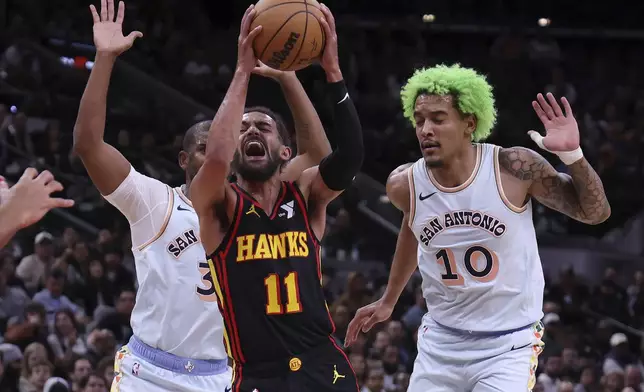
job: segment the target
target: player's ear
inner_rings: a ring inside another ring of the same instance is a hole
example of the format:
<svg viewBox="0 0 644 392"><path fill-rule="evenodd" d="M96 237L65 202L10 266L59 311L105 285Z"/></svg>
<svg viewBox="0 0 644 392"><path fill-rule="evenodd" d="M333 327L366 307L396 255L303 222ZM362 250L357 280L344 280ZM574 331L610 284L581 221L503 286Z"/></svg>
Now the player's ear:
<svg viewBox="0 0 644 392"><path fill-rule="evenodd" d="M186 170L188 166L188 163L189 157L188 153L182 150L182 151L179 152L178 159L179 166L184 170Z"/></svg>
<svg viewBox="0 0 644 392"><path fill-rule="evenodd" d="M282 146L280 150L280 157L282 160L287 161L291 159L292 154L292 150L291 148L286 146Z"/></svg>
<svg viewBox="0 0 644 392"><path fill-rule="evenodd" d="M466 127L465 131L466 135L471 136L474 132L476 129L477 125L477 121L476 117L472 114L468 114L464 116L464 119Z"/></svg>

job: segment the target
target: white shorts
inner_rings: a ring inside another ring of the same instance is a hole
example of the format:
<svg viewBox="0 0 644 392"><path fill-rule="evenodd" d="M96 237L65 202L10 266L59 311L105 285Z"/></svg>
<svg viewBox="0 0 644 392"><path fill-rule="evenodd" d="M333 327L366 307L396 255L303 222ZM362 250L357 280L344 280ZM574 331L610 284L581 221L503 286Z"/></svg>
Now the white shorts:
<svg viewBox="0 0 644 392"><path fill-rule="evenodd" d="M173 371L154 365L149 361L134 353L125 345L117 352L114 365L115 375L111 388L111 392L227 392L231 391L232 369L227 366L220 374L206 375L193 375Z"/></svg>
<svg viewBox="0 0 644 392"><path fill-rule="evenodd" d="M451 330L439 325L426 314L418 331L418 355L415 361L408 392L530 392L536 383L535 373L538 365L538 356L543 350L544 345L541 339L544 332L543 324L539 322L518 331L492 336L475 335Z"/></svg>

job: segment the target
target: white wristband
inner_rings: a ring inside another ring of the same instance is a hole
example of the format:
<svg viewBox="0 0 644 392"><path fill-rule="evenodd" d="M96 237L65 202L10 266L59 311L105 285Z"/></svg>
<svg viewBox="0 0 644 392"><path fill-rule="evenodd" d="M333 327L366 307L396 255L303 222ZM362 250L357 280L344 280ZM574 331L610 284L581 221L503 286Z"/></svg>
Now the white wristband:
<svg viewBox="0 0 644 392"><path fill-rule="evenodd" d="M558 156L562 162L566 165L570 165L574 163L583 158L583 153L581 147L579 147L575 150L562 152L563 151L552 151L544 147L543 142L544 137L537 132L533 131L529 131L528 133L530 137L540 148L544 150L552 153Z"/></svg>
<svg viewBox="0 0 644 392"><path fill-rule="evenodd" d="M560 159L565 165L570 165L574 163L583 158L583 153L581 147L578 147L578 148L572 151L564 152L554 152Z"/></svg>

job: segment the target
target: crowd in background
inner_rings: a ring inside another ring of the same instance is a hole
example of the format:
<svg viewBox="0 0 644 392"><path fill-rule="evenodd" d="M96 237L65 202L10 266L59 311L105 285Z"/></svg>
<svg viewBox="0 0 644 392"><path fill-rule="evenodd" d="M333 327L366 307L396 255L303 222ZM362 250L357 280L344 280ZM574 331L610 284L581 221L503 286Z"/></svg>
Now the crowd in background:
<svg viewBox="0 0 644 392"><path fill-rule="evenodd" d="M49 49L50 38L90 44L92 22L85 1L55 1L34 5L32 1L15 2L0 37L0 173L14 179L29 165L51 168L66 186L66 195L78 202L71 215L100 229L99 233L86 232L81 225L68 226L60 216L51 216L18 237L0 253L0 360L0 391L43 392L47 379L59 377L68 381L72 391L106 391L112 381L114 351L130 338L129 316L135 300L136 282L127 222L103 200L88 179L80 161L73 155L71 133L87 70L72 70L80 75L81 83L49 63L25 41ZM531 146L525 132L539 126L529 103L538 92L549 91L569 98L581 128L584 153L600 174L613 210L612 219L598 227L581 226L538 205L534 216L538 233L601 235L609 228L619 226L642 206L641 188L644 172L640 154L644 140L644 81L639 70L639 42L582 38L559 39L547 34L525 34L518 28L503 34L443 33L427 29L404 29L383 25L362 25L349 16L339 15L340 54L343 70L363 123L367 154L364 171L380 182L398 165L419 158L416 136L400 112L399 89L415 67L457 62L485 73L495 88L500 120L490 141L498 144ZM568 269L548 278L544 305L545 349L540 358L536 391L613 392L644 392L644 349L641 338L644 327L644 275L622 276L612 268L598 284L588 283L581 272ZM123 59L208 107L217 108L232 76L237 26L200 8L208 4L165 0L152 3L128 4L126 30L141 30L145 35ZM404 293L391 320L362 337L348 352L364 392L404 392L413 366L416 332L426 308L415 276ZM120 150L140 172L178 186L184 178L175 163L183 131L191 124L175 121L157 98L151 96L142 109L119 99L110 102L106 139ZM339 343L355 310L379 297L387 280L386 275L325 269L323 282ZM370 251L373 239L364 237L351 192L332 206L324 246L325 255L352 263L368 260L390 264L391 254ZM313 67L298 73L326 125L332 123L324 103L322 71ZM274 84L253 80L249 100L254 104L274 104L286 115L286 104L274 98L281 94ZM127 97L128 91L117 89L112 93ZM337 6L349 15L352 7ZM553 159L559 171L566 168ZM394 237L375 241L396 241Z"/></svg>

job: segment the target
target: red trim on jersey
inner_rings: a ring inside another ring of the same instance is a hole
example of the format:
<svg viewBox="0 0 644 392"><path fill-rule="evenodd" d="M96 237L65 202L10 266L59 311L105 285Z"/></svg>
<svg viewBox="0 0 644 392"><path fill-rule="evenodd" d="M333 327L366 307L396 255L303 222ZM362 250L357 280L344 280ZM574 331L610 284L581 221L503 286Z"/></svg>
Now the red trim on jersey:
<svg viewBox="0 0 644 392"><path fill-rule="evenodd" d="M232 230L229 234L228 241L221 255L224 260L235 238L240 222L242 218L243 206L243 201L238 199L238 203L237 213L235 217L235 221ZM242 194L238 193L238 194L241 199Z"/></svg>
<svg viewBox="0 0 644 392"><path fill-rule="evenodd" d="M231 186L236 190L239 195L261 209L262 208L260 204L251 196L244 190L236 184L232 182Z"/></svg>
<svg viewBox="0 0 644 392"><path fill-rule="evenodd" d="M320 284L322 287L321 266L321 262L320 258L321 254L320 249L320 245L316 245L315 247L316 257L316 261L318 273ZM332 328L331 334L335 333L336 329L336 327L329 309L325 299L325 305L327 313L328 318Z"/></svg>
<svg viewBox="0 0 644 392"><path fill-rule="evenodd" d="M237 363L235 363L236 368L234 373L235 375L235 379L233 380L233 384L232 389L233 387L234 392L240 392L240 390L243 378L242 375L242 368L241 364Z"/></svg>
<svg viewBox="0 0 644 392"><path fill-rule="evenodd" d="M360 391L360 389L355 371L348 357L344 351L339 347L332 336L329 336L329 338L334 347L338 350L345 359L347 362L352 372L353 372L354 378L356 381L356 385L357 391Z"/></svg>
<svg viewBox="0 0 644 392"><path fill-rule="evenodd" d="M228 335L231 348L230 352L234 359L238 360L240 357L241 348L237 344L235 338L237 334L233 327L232 323L233 317L227 310L233 305L231 304L225 307L221 305L227 302L219 299L218 303L225 325ZM218 278L218 283L222 292L226 287L226 282L222 272L221 260L218 256L213 262L213 265L216 270L216 273ZM225 316L228 314L228 317Z"/></svg>
<svg viewBox="0 0 644 392"><path fill-rule="evenodd" d="M282 186L280 191L280 195L276 201L273 207L273 211L269 217L271 220L274 219L278 211L280 205L284 199L285 198L286 190L286 186L284 182L281 183Z"/></svg>
<svg viewBox="0 0 644 392"><path fill-rule="evenodd" d="M313 242L317 246L319 242L316 236L313 232L310 226L309 222L308 211L302 195L301 193L295 184L289 181L288 185L289 185L302 212L307 230L307 231Z"/></svg>
<svg viewBox="0 0 644 392"><path fill-rule="evenodd" d="M233 304L232 301L232 297L230 293L230 288L228 282L228 278L225 257L220 255L224 288L226 295L229 313L231 320L231 326L232 338L235 342L238 347L238 351L239 357L235 359L242 363L246 361L245 360L242 351L239 334L239 331L237 327ZM231 337L229 335L229 340Z"/></svg>

